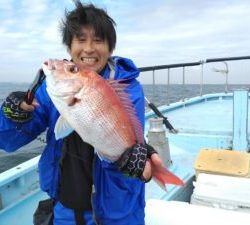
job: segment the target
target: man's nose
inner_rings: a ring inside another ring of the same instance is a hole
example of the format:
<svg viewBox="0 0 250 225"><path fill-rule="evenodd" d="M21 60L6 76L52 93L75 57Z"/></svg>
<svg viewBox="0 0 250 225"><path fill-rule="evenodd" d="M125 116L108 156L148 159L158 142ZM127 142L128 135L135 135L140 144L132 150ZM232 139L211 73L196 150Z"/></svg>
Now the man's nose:
<svg viewBox="0 0 250 225"><path fill-rule="evenodd" d="M87 41L84 46L84 50L86 53L90 53L94 52L95 47L94 49L94 43L91 41Z"/></svg>

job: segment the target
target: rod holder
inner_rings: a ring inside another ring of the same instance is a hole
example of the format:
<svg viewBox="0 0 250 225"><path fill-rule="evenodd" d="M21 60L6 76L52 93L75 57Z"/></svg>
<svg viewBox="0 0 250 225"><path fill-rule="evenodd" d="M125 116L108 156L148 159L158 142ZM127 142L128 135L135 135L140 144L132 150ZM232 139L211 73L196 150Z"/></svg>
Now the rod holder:
<svg viewBox="0 0 250 225"><path fill-rule="evenodd" d="M163 162L163 163L166 168L170 166L172 163L170 155L170 151L169 146L168 139L166 136L166 132L163 126L163 118L151 118L150 120L149 118L149 123L148 140L148 144L154 147L154 148L158 153Z"/></svg>

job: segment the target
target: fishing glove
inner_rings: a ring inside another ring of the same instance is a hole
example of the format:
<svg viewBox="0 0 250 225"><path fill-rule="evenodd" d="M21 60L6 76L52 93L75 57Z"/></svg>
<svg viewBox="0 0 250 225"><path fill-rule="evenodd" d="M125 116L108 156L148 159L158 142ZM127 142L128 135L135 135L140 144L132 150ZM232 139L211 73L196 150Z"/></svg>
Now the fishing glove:
<svg viewBox="0 0 250 225"><path fill-rule="evenodd" d="M32 118L32 113L24 110L20 108L20 105L22 101L23 103L26 93L27 92L16 91L18 92L12 92L6 99L3 103L2 108L4 115L11 120L15 122L21 123L30 121Z"/></svg>
<svg viewBox="0 0 250 225"><path fill-rule="evenodd" d="M131 147L127 149L115 163L115 164L121 172L125 175L133 177L137 177L142 180L142 181L147 182L151 180L151 178L147 180L142 176L146 163L147 159L151 157L152 153L153 154L158 152L151 146L147 144L136 144Z"/></svg>

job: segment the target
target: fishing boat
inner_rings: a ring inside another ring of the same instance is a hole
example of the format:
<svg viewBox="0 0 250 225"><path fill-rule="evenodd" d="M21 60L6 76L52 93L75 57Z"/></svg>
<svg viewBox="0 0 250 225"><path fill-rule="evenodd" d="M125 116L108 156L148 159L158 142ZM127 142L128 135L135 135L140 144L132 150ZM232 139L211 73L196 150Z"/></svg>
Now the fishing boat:
<svg viewBox="0 0 250 225"><path fill-rule="evenodd" d="M250 181L249 130L249 113L248 109L249 99L249 91L245 89L234 90L233 92L228 92L228 61L244 61L249 60L250 56L208 59L189 63L174 64L140 68L142 77L144 72L152 71L153 84L155 84L155 70L166 70L169 82L170 71L176 68L182 68L182 85L185 86L185 69L189 67L200 67L200 93L196 96L188 98L184 95L181 100L156 107L151 101L147 99L150 110L146 111L145 139L157 149L163 160L166 167L185 182L185 187L170 185L166 186L167 191L160 188L153 180L146 184L146 225L203 224L249 224L250 214L250 199L247 193L250 188ZM48 198L39 188L37 165L40 155L0 174L0 225L33 224L33 214L40 200ZM220 93L203 94L203 81L204 65L215 62L223 62L226 66L224 72L226 76L225 91Z"/></svg>

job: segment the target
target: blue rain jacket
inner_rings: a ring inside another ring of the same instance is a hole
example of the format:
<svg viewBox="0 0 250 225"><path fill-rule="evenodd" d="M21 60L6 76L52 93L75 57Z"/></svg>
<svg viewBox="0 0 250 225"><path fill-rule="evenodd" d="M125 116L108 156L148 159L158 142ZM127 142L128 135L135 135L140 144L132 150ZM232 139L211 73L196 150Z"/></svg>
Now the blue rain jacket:
<svg viewBox="0 0 250 225"><path fill-rule="evenodd" d="M59 114L48 95L46 89L46 79L37 91L35 96L40 105L33 113L33 117L31 121L23 124L21 132L16 130L16 124L5 117L2 111L0 113L0 149L4 149L8 152L12 152L33 140L37 136L47 129L47 144L42 154L38 165L39 169L40 186L43 191L47 192L50 197L57 199L59 176L59 161L61 154L62 140L55 140L54 131L54 127L59 115ZM121 174L113 164L102 160L97 155L95 159L94 176L95 192L93 196L93 205L95 217L98 222L103 225L144 225L144 213L145 201L144 197L145 191L145 185L139 179L126 177ZM114 79L126 79L130 85L127 89L131 100L135 108L138 118L144 128L144 96L142 87L136 79L140 73L131 60L119 57L113 57L115 72ZM73 210L65 208L59 201L54 208L54 224L67 225L75 224ZM85 212L84 216L88 225L94 225L92 217L92 212ZM107 80L110 75L110 68L106 66L101 75ZM27 134L25 130L34 135Z"/></svg>

